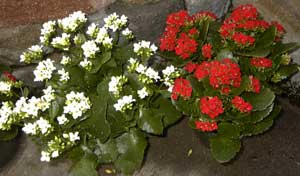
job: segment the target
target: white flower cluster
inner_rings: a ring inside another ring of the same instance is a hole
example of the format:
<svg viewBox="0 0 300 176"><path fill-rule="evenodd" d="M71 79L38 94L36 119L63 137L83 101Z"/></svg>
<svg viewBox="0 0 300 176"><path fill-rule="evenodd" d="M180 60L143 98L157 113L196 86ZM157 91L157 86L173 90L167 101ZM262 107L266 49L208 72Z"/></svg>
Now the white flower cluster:
<svg viewBox="0 0 300 176"><path fill-rule="evenodd" d="M77 119L77 118L82 116L87 110L91 108L90 102L89 98L85 97L83 92L75 92L73 91L66 95L66 99L67 99L65 103L64 109L64 113L72 115L73 119Z"/></svg>
<svg viewBox="0 0 300 176"><path fill-rule="evenodd" d="M56 28L56 21L49 21L43 24L43 28L41 30L40 42L45 45L48 45L52 36L56 31L55 26Z"/></svg>
<svg viewBox="0 0 300 176"><path fill-rule="evenodd" d="M136 101L133 97L132 95L127 95L129 96L124 96L118 100L116 104L114 104L114 107L116 111L126 112L124 111L128 110L132 109L133 103L134 102Z"/></svg>
<svg viewBox="0 0 300 176"><path fill-rule="evenodd" d="M104 19L105 24L104 27L110 29L114 32L115 32L120 29L121 29L127 25L128 20L127 16L123 15L121 17L115 13L112 14L105 18Z"/></svg>
<svg viewBox="0 0 300 176"><path fill-rule="evenodd" d="M43 118L40 118L40 119L32 123L25 123L23 128L22 129L26 134L31 135L38 135L40 133L44 135L48 135L46 134L49 133L52 129L52 127L49 121Z"/></svg>
<svg viewBox="0 0 300 176"><path fill-rule="evenodd" d="M155 44L151 44L149 41L145 41L143 40L137 43L134 43L134 51L137 55L142 57L143 58L148 58L154 54L157 50L158 49L156 45Z"/></svg>
<svg viewBox="0 0 300 176"><path fill-rule="evenodd" d="M63 115L57 117L58 124L61 125L67 124L69 122L68 118L66 118L65 114L61 114Z"/></svg>
<svg viewBox="0 0 300 176"><path fill-rule="evenodd" d="M101 44L106 48L111 49L113 45L113 38L110 38L109 34L106 28L105 27L101 27L103 28L100 28L95 41L100 44Z"/></svg>
<svg viewBox="0 0 300 176"><path fill-rule="evenodd" d="M124 76L113 76L112 75L111 80L109 83L109 92L112 92L115 97L119 97L120 93L120 90L121 92L123 85L129 80Z"/></svg>
<svg viewBox="0 0 300 176"><path fill-rule="evenodd" d="M143 82L141 83L150 84L156 82L157 82L161 79L158 72L153 69L154 68L148 67L148 68L141 64L137 59L131 58L130 57L129 64L128 68L129 72L134 72L134 71L138 73L139 75L138 74L139 81Z"/></svg>
<svg viewBox="0 0 300 176"><path fill-rule="evenodd" d="M38 66L36 68L33 73L34 73L35 76L34 81L42 81L51 79L53 71L56 70L56 69L53 63L55 62L53 61L52 60L48 58L49 59L47 59L43 61L39 62Z"/></svg>
<svg viewBox="0 0 300 176"><path fill-rule="evenodd" d="M67 51L69 50L69 47L71 43L70 42L70 34L64 33L63 32L61 37L57 37L53 38L52 43L51 41L51 45L55 48L56 48Z"/></svg>
<svg viewBox="0 0 300 176"><path fill-rule="evenodd" d="M11 82L7 81L0 81L0 93L3 94L9 95L11 92L10 93L12 86L13 86Z"/></svg>
<svg viewBox="0 0 300 176"><path fill-rule="evenodd" d="M133 39L134 37L133 33L130 29L129 31L129 28L127 28L122 31L122 35L126 37L128 39Z"/></svg>
<svg viewBox="0 0 300 176"><path fill-rule="evenodd" d="M96 54L96 53L100 51L100 49L97 45L95 41L91 40L87 41L80 47L83 49L83 53L86 58L95 58Z"/></svg>
<svg viewBox="0 0 300 176"><path fill-rule="evenodd" d="M180 74L179 70L172 65L171 65L167 67L163 70L162 69L163 76L162 80L164 84L168 87L168 91L171 92L172 92L173 87L174 83L174 80L180 76Z"/></svg>
<svg viewBox="0 0 300 176"><path fill-rule="evenodd" d="M98 24L93 23L89 25L87 30L86 33L88 35L93 38L96 38L99 31L100 30L98 26L96 25Z"/></svg>
<svg viewBox="0 0 300 176"><path fill-rule="evenodd" d="M80 65L80 66L89 71L90 70L92 69L92 62L90 61L86 58L78 64Z"/></svg>
<svg viewBox="0 0 300 176"><path fill-rule="evenodd" d="M149 92L147 88L145 87L137 91L139 98L142 99L147 98L145 97L149 96Z"/></svg>
<svg viewBox="0 0 300 176"><path fill-rule="evenodd" d="M58 20L59 27L65 32L70 33L68 32L73 32L77 31L80 27L81 26L87 21L86 15L82 12L81 11L77 11L69 15L69 16L62 19Z"/></svg>
<svg viewBox="0 0 300 176"><path fill-rule="evenodd" d="M23 52L21 56L20 57L20 62L31 63L34 61L39 60L41 60L43 56L43 53L42 46L38 45L34 45L29 48L28 47L28 51Z"/></svg>
<svg viewBox="0 0 300 176"><path fill-rule="evenodd" d="M60 62L62 65L67 65L71 63L71 58L68 56L62 56L62 58Z"/></svg>
<svg viewBox="0 0 300 176"><path fill-rule="evenodd" d="M2 102L2 107L0 109L0 130L7 130L11 129L11 126L13 122L12 115L13 117L13 110L12 103L10 102Z"/></svg>
<svg viewBox="0 0 300 176"><path fill-rule="evenodd" d="M60 77L59 81L63 82L64 83L65 83L70 79L68 71L67 73L63 67L61 70L58 70L58 75L59 73Z"/></svg>

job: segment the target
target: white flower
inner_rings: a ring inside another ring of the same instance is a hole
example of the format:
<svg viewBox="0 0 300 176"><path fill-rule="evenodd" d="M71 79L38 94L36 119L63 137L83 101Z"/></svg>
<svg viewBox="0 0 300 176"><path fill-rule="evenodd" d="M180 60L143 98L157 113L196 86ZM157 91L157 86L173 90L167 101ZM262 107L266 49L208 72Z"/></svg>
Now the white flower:
<svg viewBox="0 0 300 176"><path fill-rule="evenodd" d="M65 114L62 115L57 117L58 124L60 125L64 125L64 124L68 123L69 120L65 117Z"/></svg>
<svg viewBox="0 0 300 176"><path fill-rule="evenodd" d="M16 101L15 106L13 110L13 112L19 114L23 112L25 112L25 107L27 103L26 100L28 100L24 97L21 97L20 99Z"/></svg>
<svg viewBox="0 0 300 176"><path fill-rule="evenodd" d="M139 98L143 99L149 95L149 94L146 87L142 88L142 89L137 91Z"/></svg>
<svg viewBox="0 0 300 176"><path fill-rule="evenodd" d="M8 102L2 102L2 107L0 109L0 129L2 130L6 130L10 129L10 125L11 125L9 121L10 121L10 116L13 114L13 110L11 104Z"/></svg>
<svg viewBox="0 0 300 176"><path fill-rule="evenodd" d="M38 114L39 109L40 111L40 106L39 106L41 102L41 99L39 98L37 98L33 96L33 97L30 98L26 104L24 104L24 109L23 107L24 112L28 114L29 115L35 116L35 118Z"/></svg>
<svg viewBox="0 0 300 176"><path fill-rule="evenodd" d="M150 47L151 51L155 53L157 51L158 47L156 45L152 44Z"/></svg>
<svg viewBox="0 0 300 176"><path fill-rule="evenodd" d="M58 48L64 50L69 50L69 47L71 43L70 42L70 34L64 33L63 32L61 37L57 37L53 38L52 42L51 43L54 48Z"/></svg>
<svg viewBox="0 0 300 176"><path fill-rule="evenodd" d="M38 45L34 45L29 48L27 49L33 52L40 52L41 54L42 50L42 47Z"/></svg>
<svg viewBox="0 0 300 176"><path fill-rule="evenodd" d="M129 28L127 28L122 31L122 35L127 36L131 35L132 33L131 29L130 31Z"/></svg>
<svg viewBox="0 0 300 176"><path fill-rule="evenodd" d="M90 70L92 67L92 62L87 59L86 57L84 60L79 63L79 65L87 70Z"/></svg>
<svg viewBox="0 0 300 176"><path fill-rule="evenodd" d="M65 68L60 69L62 70L58 70L58 74L60 75L60 79L58 79L62 82L66 82L70 79L69 75L70 74L63 69Z"/></svg>
<svg viewBox="0 0 300 176"><path fill-rule="evenodd" d="M36 68L33 73L34 73L35 77L34 81L42 81L51 79L53 71L56 69L53 63L55 62L53 61L52 60L48 58L49 59L39 62L38 66Z"/></svg>
<svg viewBox="0 0 300 176"><path fill-rule="evenodd" d="M136 69L136 72L141 73L145 73L146 69L147 69L144 65L140 64L139 64Z"/></svg>
<svg viewBox="0 0 300 176"><path fill-rule="evenodd" d="M90 41L86 41L81 47L83 49L84 55L85 57L90 58L94 58L96 54L100 49L96 44L96 42L92 40L88 40Z"/></svg>
<svg viewBox="0 0 300 176"><path fill-rule="evenodd" d="M107 28L111 29L113 32L117 31L119 29L124 28L122 27L126 26L128 19L125 15L123 15L120 17L115 13L112 14L105 18L104 19L105 24L104 27Z"/></svg>
<svg viewBox="0 0 300 176"><path fill-rule="evenodd" d="M109 92L111 92L116 96L118 97L123 85L123 84L127 82L127 78L124 76L113 76L112 75L111 80L109 83Z"/></svg>
<svg viewBox="0 0 300 176"><path fill-rule="evenodd" d="M53 158L57 158L59 155L59 151L56 150L52 152L51 157Z"/></svg>
<svg viewBox="0 0 300 176"><path fill-rule="evenodd" d="M42 151L41 154L41 158L40 159L43 163L43 161L46 162L50 162L50 153L45 151Z"/></svg>
<svg viewBox="0 0 300 176"><path fill-rule="evenodd" d="M111 49L113 44L113 38L106 37L106 39L105 37L102 43L104 46L105 47Z"/></svg>
<svg viewBox="0 0 300 176"><path fill-rule="evenodd" d="M71 132L70 132L68 136L69 136L69 140L72 142L74 142L78 140L80 140L79 132L73 132L75 133Z"/></svg>
<svg viewBox="0 0 300 176"><path fill-rule="evenodd" d="M9 93L11 91L11 87L12 87L11 83L3 81L0 81L0 93Z"/></svg>
<svg viewBox="0 0 300 176"><path fill-rule="evenodd" d="M103 42L105 38L109 37L109 36L108 32L106 28L102 27L103 28L100 28L96 38L96 42L98 43L102 43Z"/></svg>
<svg viewBox="0 0 300 176"><path fill-rule="evenodd" d="M44 95L40 98L42 99L46 101L46 102L50 102L54 100L55 98L55 94L54 96L55 90L51 87L53 86L49 86L45 89L43 89L43 91Z"/></svg>
<svg viewBox="0 0 300 176"><path fill-rule="evenodd" d="M67 99L65 103L64 109L64 113L72 115L73 118L76 119L79 117L89 109L90 109L90 102L89 98L85 97L83 92L75 92L73 91L66 95L66 99Z"/></svg>
<svg viewBox="0 0 300 176"><path fill-rule="evenodd" d="M38 45L34 45L30 47L27 51L23 52L21 56L20 57L20 62L31 63L33 61L42 59L43 55L42 46Z"/></svg>
<svg viewBox="0 0 300 176"><path fill-rule="evenodd" d="M65 18L58 20L59 25L63 30L65 32L75 32L81 25L87 21L87 19L84 13L80 11L77 11Z"/></svg>
<svg viewBox="0 0 300 176"><path fill-rule="evenodd" d="M63 65L66 65L70 63L71 62L71 58L67 56L63 56L60 63Z"/></svg>
<svg viewBox="0 0 300 176"><path fill-rule="evenodd" d="M150 67L146 70L145 75L151 79L155 80L157 82L160 78L159 73L154 70L154 69Z"/></svg>
<svg viewBox="0 0 300 176"><path fill-rule="evenodd" d="M99 30L98 26L94 23L90 24L88 28L86 33L91 37L95 38L96 36L97 38L97 34Z"/></svg>
<svg viewBox="0 0 300 176"><path fill-rule="evenodd" d="M162 71L162 72L164 75L165 76L169 77L167 76L169 76L176 71L174 66L172 65L171 65L167 67L163 70Z"/></svg>
<svg viewBox="0 0 300 176"><path fill-rule="evenodd" d="M156 51L158 49L154 44L150 45L152 44L148 41L145 41L143 40L137 43L134 43L134 51L138 56L142 56L149 57L153 55Z"/></svg>
<svg viewBox="0 0 300 176"><path fill-rule="evenodd" d="M37 134L37 131L38 127L36 123L25 123L23 128L22 129L26 134L35 135Z"/></svg>
<svg viewBox="0 0 300 176"><path fill-rule="evenodd" d="M42 118L40 118L40 119L36 121L36 123L42 134L46 134L51 127L51 124L49 123L50 122Z"/></svg>
<svg viewBox="0 0 300 176"><path fill-rule="evenodd" d="M115 107L116 111L120 111L124 112L125 110L133 108L132 107L132 103L136 101L132 96L133 95L128 95L130 96L124 96L120 99L118 100L116 104L114 104L114 109Z"/></svg>
<svg viewBox="0 0 300 176"><path fill-rule="evenodd" d="M55 31L55 27L56 23L55 21L49 21L45 23L44 23L41 30L41 35L45 35L46 36L54 32Z"/></svg>

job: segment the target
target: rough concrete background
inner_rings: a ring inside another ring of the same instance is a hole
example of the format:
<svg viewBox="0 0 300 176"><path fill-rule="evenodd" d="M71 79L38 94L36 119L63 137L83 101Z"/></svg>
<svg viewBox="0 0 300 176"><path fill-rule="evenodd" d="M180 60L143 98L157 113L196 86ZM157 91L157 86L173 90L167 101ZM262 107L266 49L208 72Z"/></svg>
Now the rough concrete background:
<svg viewBox="0 0 300 176"><path fill-rule="evenodd" d="M246 139L243 143L243 149L237 159L230 164L222 165L213 160L208 149L187 125L185 120L181 121L177 126L170 128L165 138L154 137L150 139L150 147L143 168L134 174L137 176L251 176L283 176L300 176L300 118L300 109L291 105L286 100L282 100L284 111L275 124L274 128L269 132L263 135ZM26 0L22 1L12 0L0 0L0 64L5 63L15 67L23 66L18 62L20 53L26 48L37 42L42 22L49 19L60 18L79 8L89 13L92 21L99 22L108 14L114 12L127 15L131 21L130 26L134 31L139 39L157 41L164 27L165 19L168 13L176 11L185 7L184 0L165 0L149 2L151 0L91 0L87 1L67 0L63 2L51 0L46 1L50 3L48 11L42 10L45 6L41 0ZM4 169L0 170L0 176L65 176L70 166L68 161L60 161L56 163L47 164L39 162L39 151L29 139L23 136L18 154ZM267 20L276 20L284 24L287 31L286 41L300 41L300 0L236 0L233 4L253 3ZM13 73L20 78L27 78L33 75L23 75L28 67L21 67ZM300 50L292 54L296 61L300 63ZM188 158L187 153L189 149L193 149L192 155ZM22 20L12 19L19 16L23 16ZM17 6L7 6L8 2ZM22 7L27 2L27 9ZM27 12L30 8L35 13ZM33 84L28 79L27 84Z"/></svg>

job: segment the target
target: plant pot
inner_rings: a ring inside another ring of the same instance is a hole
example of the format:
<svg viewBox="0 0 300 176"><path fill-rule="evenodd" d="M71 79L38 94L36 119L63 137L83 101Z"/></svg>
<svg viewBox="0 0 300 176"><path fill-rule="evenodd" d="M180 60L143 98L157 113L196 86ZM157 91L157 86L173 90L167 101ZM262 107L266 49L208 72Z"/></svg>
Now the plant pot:
<svg viewBox="0 0 300 176"><path fill-rule="evenodd" d="M21 135L17 135L14 139L7 141L0 141L0 149L1 153L0 160L0 169L1 169L9 163L14 157L16 155L21 142Z"/></svg>

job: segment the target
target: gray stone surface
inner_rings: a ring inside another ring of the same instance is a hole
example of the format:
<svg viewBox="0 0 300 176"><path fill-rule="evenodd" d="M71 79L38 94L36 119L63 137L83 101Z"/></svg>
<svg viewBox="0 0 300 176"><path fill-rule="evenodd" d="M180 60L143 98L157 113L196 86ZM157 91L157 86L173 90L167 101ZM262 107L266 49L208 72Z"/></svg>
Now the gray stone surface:
<svg viewBox="0 0 300 176"><path fill-rule="evenodd" d="M233 0L185 0L186 7L189 13L190 14L194 14L200 11L210 11L216 14L218 18L220 18L224 16L227 12L229 9L231 5L231 1Z"/></svg>
<svg viewBox="0 0 300 176"><path fill-rule="evenodd" d="M43 86L42 82L36 82L32 81L34 80L33 70L34 70L36 66L32 65L28 65L30 66L18 67L20 68L15 68L12 73L18 80L22 80L26 86L29 86L31 88L39 88Z"/></svg>
<svg viewBox="0 0 300 176"><path fill-rule="evenodd" d="M40 162L40 153L38 149L34 143L28 138L24 136L21 139L20 143L20 148L16 155L16 157L1 171L0 176L65 176L69 175L67 173L70 167L70 163L64 160L62 163L62 161L58 161L54 163L53 162L49 164L49 163Z"/></svg>

